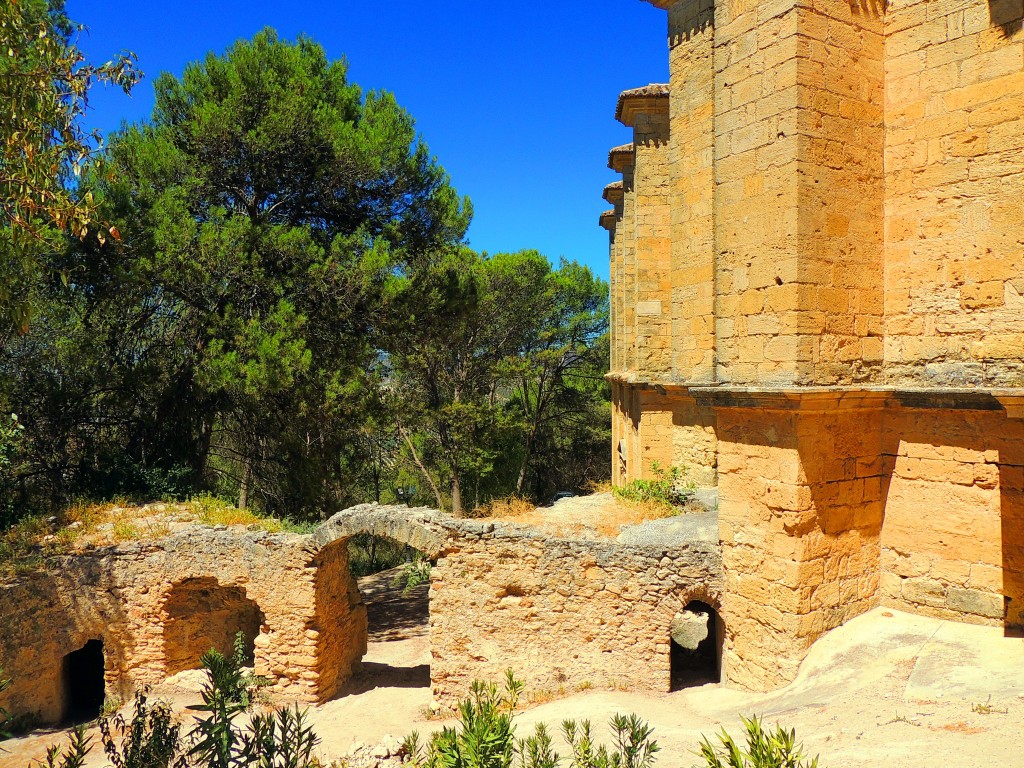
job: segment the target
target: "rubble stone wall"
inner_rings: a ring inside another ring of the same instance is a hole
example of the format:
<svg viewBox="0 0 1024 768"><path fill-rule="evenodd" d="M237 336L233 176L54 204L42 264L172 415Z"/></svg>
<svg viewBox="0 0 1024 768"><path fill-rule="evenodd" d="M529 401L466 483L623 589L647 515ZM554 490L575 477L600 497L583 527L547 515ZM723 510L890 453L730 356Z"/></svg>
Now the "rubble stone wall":
<svg viewBox="0 0 1024 768"><path fill-rule="evenodd" d="M185 668L198 666L198 655L209 645L224 647L238 628L253 634L255 671L271 680L273 692L292 699L314 702L332 697L365 650L366 612L348 570L347 549L341 546L317 550L309 536L192 527L158 541L129 543L53 559L45 570L0 585L0 665L13 682L0 703L14 713L37 712L45 722L61 719L65 697L60 676L62 658L94 638L104 644L106 693L125 697L142 684L155 683ZM330 638L329 652L325 652L320 637Z"/></svg>
<svg viewBox="0 0 1024 768"><path fill-rule="evenodd" d="M585 541L550 538L510 524L465 523L463 533L433 569L430 600L431 675L436 698L449 705L468 690L473 679L500 680L511 667L534 694L562 695L591 687L666 692L670 685L670 625L674 616L693 599L718 607L721 594L720 557L716 545L698 544L670 549L621 546L609 541Z"/></svg>

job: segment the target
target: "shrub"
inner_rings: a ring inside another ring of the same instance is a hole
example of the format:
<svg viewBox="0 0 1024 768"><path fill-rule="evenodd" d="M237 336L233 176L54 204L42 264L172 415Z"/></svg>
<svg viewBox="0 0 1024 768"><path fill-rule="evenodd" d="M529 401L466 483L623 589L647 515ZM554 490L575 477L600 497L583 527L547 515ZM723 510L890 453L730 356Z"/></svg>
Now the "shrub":
<svg viewBox="0 0 1024 768"><path fill-rule="evenodd" d="M404 564L401 570L392 580L392 586L396 587L405 584L401 595L406 596L414 589L419 586L430 582L432 564L422 553L416 551L412 560Z"/></svg>
<svg viewBox="0 0 1024 768"><path fill-rule="evenodd" d="M616 497L623 500L640 503L654 503L670 507L682 505L687 499L688 491L692 490L693 484L683 480L684 470L676 465L665 471L657 462L652 462L650 468L654 479L636 479L623 486L614 488L613 492Z"/></svg>
<svg viewBox="0 0 1024 768"><path fill-rule="evenodd" d="M268 714L256 714L245 729L238 728L233 721L236 716L246 711L252 705L257 691L265 682L260 678L242 671L244 652L244 637L241 632L236 635L234 652L230 658L212 649L200 657L209 677L202 691L203 704L196 708L210 713L206 718L197 718L188 755L206 768L241 768L245 766L257 766L261 768L309 768L317 763L311 754L320 740L305 722L305 713L297 709L279 708Z"/></svg>
<svg viewBox="0 0 1024 768"><path fill-rule="evenodd" d="M85 726L79 726L73 731L66 749L57 744L52 745L48 748L45 760L38 765L45 768L83 768L91 746L91 738L85 736Z"/></svg>
<svg viewBox="0 0 1024 768"><path fill-rule="evenodd" d="M525 686L508 670L503 692L496 684L473 681L470 696L459 704L459 723L457 727L448 727L433 735L426 748L421 744L418 733L414 732L402 744L411 763L419 768L559 768L563 759L554 749L549 731L544 724L538 724L530 737L516 740L513 712ZM611 722L616 747L613 751L593 743L590 721L584 721L577 727L576 721L564 721L562 731L573 750L571 768L650 768L660 747L650 737L654 730L637 716L614 715Z"/></svg>
<svg viewBox="0 0 1024 768"><path fill-rule="evenodd" d="M708 768L818 768L818 756L814 757L810 762L805 762L801 745L796 744L795 729L787 731L777 724L774 732L765 731L759 718L755 716L749 719L742 718L746 732L747 748L743 752L729 734L723 729L718 738L721 743L721 747L716 747L705 736L700 745L700 754L705 760Z"/></svg>
<svg viewBox="0 0 1024 768"><path fill-rule="evenodd" d="M11 733L7 730L11 722L11 718L6 710L0 706L0 742L11 737ZM3 668L0 668L0 694L11 685L11 680L3 678Z"/></svg>
<svg viewBox="0 0 1024 768"><path fill-rule="evenodd" d="M134 713L129 723L121 714L101 719L99 724L104 751L114 768L185 768L187 762L182 750L180 727L173 719L170 707L164 702L148 703L148 688L136 693L134 704Z"/></svg>

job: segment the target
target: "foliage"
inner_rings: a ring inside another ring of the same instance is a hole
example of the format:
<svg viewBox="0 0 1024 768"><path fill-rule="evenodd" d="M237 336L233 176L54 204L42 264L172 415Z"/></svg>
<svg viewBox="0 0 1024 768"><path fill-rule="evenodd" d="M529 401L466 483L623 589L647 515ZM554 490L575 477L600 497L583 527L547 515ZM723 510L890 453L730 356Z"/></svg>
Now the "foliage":
<svg viewBox="0 0 1024 768"><path fill-rule="evenodd" d="M392 569L404 563L405 555L405 546L392 539L368 533L358 533L349 539L348 545L349 555L349 565L352 575L357 578Z"/></svg>
<svg viewBox="0 0 1024 768"><path fill-rule="evenodd" d="M610 751L605 745L595 745L590 720L584 720L579 725L573 720L562 721L562 732L572 751L571 768L648 768L654 763L655 755L660 749L656 741L651 740L653 729L633 713L625 716L616 714L612 718L610 724L613 732L616 749Z"/></svg>
<svg viewBox="0 0 1024 768"><path fill-rule="evenodd" d="M255 693L261 682L259 678L242 672L244 650L242 632L235 637L234 655L228 658L212 649L202 656L202 663L209 677L202 690L203 703L197 709L210 713L205 717L197 718L188 755L207 768L242 768L247 765L262 768L308 768L316 763L311 754L320 740L305 722L305 713L296 708L292 710L283 708L253 716L247 727L239 728L233 720L250 707Z"/></svg>
<svg viewBox="0 0 1024 768"><path fill-rule="evenodd" d="M202 667L209 675L203 689L204 702L222 701L230 708L239 707L238 711L247 711L254 702L257 691L267 683L261 678L244 670L247 653L244 633L240 631L234 637L232 655L226 656L212 648L199 657Z"/></svg>
<svg viewBox="0 0 1024 768"><path fill-rule="evenodd" d="M134 701L134 712L130 722L121 714L101 719L99 724L104 751L114 768L185 768L187 763L183 750L180 725L174 721L170 707L163 702L148 703L148 688L136 693Z"/></svg>
<svg viewBox="0 0 1024 768"><path fill-rule="evenodd" d="M683 471L679 466L672 466L666 471L656 461L651 463L650 471L655 476L650 479L635 479L624 486L613 488L615 497L625 500L643 503L652 502L666 506L678 506L686 501L686 490L692 490L692 484L684 484L682 479Z"/></svg>
<svg viewBox="0 0 1024 768"><path fill-rule="evenodd" d="M242 733L239 760L240 765L250 765L259 768L305 768L318 764L312 754L320 740L305 721L306 714L297 705L293 708L280 708L270 713L265 713L254 716L248 728Z"/></svg>
<svg viewBox="0 0 1024 768"><path fill-rule="evenodd" d="M476 681L472 684L470 697L459 704L459 725L455 728L448 727L433 736L425 747L415 731L404 740L404 750L416 768L527 768L558 768L563 760L554 749L550 734L545 724L538 724L530 737L515 739L514 710L524 687L508 670L503 692L495 684ZM650 768L660 747L650 738L654 730L634 714L613 716L610 724L614 735L615 749L609 750L605 745L595 746L589 720L577 725L575 721L566 720L561 731L572 749L570 768Z"/></svg>
<svg viewBox="0 0 1024 768"><path fill-rule="evenodd" d="M54 744L47 748L46 758L42 761L37 761L37 765L41 768L83 768L91 746L92 738L86 736L85 726L78 726L71 733L70 741L64 749L58 744Z"/></svg>
<svg viewBox="0 0 1024 768"><path fill-rule="evenodd" d="M411 560L404 563L399 573L396 574L392 580L392 586L403 586L402 596L408 596L417 586L430 583L431 569L431 562L420 551L415 551Z"/></svg>
<svg viewBox="0 0 1024 768"><path fill-rule="evenodd" d="M724 729L718 736L721 746L713 745L706 736L700 744L700 753L709 768L818 768L818 756L807 762L803 759L802 745L797 745L795 730L788 731L777 725L774 731L765 731L758 716L749 719L741 718L746 732L746 751L742 750Z"/></svg>
<svg viewBox="0 0 1024 768"><path fill-rule="evenodd" d="M575 263L563 263L557 271L536 251L481 256L462 248L413 270L408 276L395 280L387 347L393 372L392 398L403 407L398 428L415 463L434 492L437 506L450 508L458 516L496 496L525 492L533 468L532 492L538 496L560 486L577 488L606 470L608 395L604 380L607 319L607 286ZM577 455L585 459L582 467L574 461Z"/></svg>
<svg viewBox="0 0 1024 768"><path fill-rule="evenodd" d="M83 29L69 21L63 10L63 0L23 0L0 3L0 69L0 157L0 345L12 327L27 332L31 312L30 289L44 267L40 254L54 245L64 230L84 238L97 209L91 189L76 182L82 167L99 146L99 135L85 133L78 123L88 107L88 91L96 83L112 83L128 92L139 78L134 55L127 52L100 66L88 65L72 38ZM109 228L107 234L117 238L117 229Z"/></svg>
<svg viewBox="0 0 1024 768"><path fill-rule="evenodd" d="M19 461L23 449L24 435L24 425L20 423L16 414L11 414L9 418L0 418L0 527L6 522L14 519L13 500L16 492Z"/></svg>
<svg viewBox="0 0 1024 768"><path fill-rule="evenodd" d="M321 47L304 37L289 43L269 29L188 67L182 76L158 78L153 116L114 135L100 165L88 162L74 187L92 192L96 218L111 222L119 239L92 225L86 237L45 251L30 333L0 344L0 413L16 412L22 425L15 465L0 474L0 529L25 515L53 513L77 498L187 499L203 492L256 515L255 524L275 516L313 523L350 504L398 499L397 489L419 484L418 500L463 512L512 493L538 499L609 476L610 394L607 382L607 285L579 265L565 261L556 268L535 251L492 255L473 253L462 242L471 211L416 133L414 121L387 92L365 92L349 80L345 61L329 61Z"/></svg>
<svg viewBox="0 0 1024 768"><path fill-rule="evenodd" d="M0 705L0 742L11 737L11 733L7 730L11 721L8 711ZM9 688L11 684L11 680L3 677L4 672L2 667L0 667L0 693Z"/></svg>

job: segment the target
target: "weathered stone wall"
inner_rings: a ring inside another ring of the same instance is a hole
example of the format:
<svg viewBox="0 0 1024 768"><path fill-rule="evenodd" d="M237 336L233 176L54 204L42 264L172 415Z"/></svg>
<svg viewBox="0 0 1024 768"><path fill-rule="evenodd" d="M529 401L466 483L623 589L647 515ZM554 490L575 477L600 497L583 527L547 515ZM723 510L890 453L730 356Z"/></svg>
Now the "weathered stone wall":
<svg viewBox="0 0 1024 768"><path fill-rule="evenodd" d="M233 631L259 632L253 637L255 670L271 679L273 693L298 700L321 701L332 696L365 650L366 614L348 570L347 550L343 545L319 550L308 536L210 529L196 526L158 541L123 544L53 559L44 572L22 577L0 586L0 665L14 682L1 701L12 712L38 712L47 722L60 719L65 701L60 676L61 658L93 639L104 641L107 692L124 697L140 685L158 682L182 669L198 666L198 656L211 644L227 651Z"/></svg>
<svg viewBox="0 0 1024 768"><path fill-rule="evenodd" d="M671 233L671 285L672 378L684 382L708 382L714 379L714 247L714 4L712 0L682 0L669 8L670 83Z"/></svg>
<svg viewBox="0 0 1024 768"><path fill-rule="evenodd" d="M719 412L719 519L726 584L722 611L727 626L726 655L730 682L746 688L771 689L792 681L810 645L822 634L874 606L879 573L879 541L884 502L880 448L881 410L833 402L805 403L794 409L721 408Z"/></svg>
<svg viewBox="0 0 1024 768"><path fill-rule="evenodd" d="M448 705L466 692L473 679L501 679L510 667L534 692L569 693L587 687L656 691L669 691L670 643L669 628L673 618L693 598L717 607L720 595L720 557L716 545L699 543L674 548L628 547L605 541L572 541L549 537L510 523L464 522L459 536L433 569L430 606L431 674L435 696Z"/></svg>
<svg viewBox="0 0 1024 768"><path fill-rule="evenodd" d="M885 360L889 380L955 385L1020 386L1024 381L1024 299L1024 207L1019 203L1024 195L1024 34L1021 30L1022 4L1014 0L893 0L885 13L885 174Z"/></svg>
<svg viewBox="0 0 1024 768"><path fill-rule="evenodd" d="M889 416L886 426L886 459L891 471L881 542L881 596L884 604L941 618L1021 628L1024 622L1024 422L1006 419L1002 412L932 411L910 410Z"/></svg>

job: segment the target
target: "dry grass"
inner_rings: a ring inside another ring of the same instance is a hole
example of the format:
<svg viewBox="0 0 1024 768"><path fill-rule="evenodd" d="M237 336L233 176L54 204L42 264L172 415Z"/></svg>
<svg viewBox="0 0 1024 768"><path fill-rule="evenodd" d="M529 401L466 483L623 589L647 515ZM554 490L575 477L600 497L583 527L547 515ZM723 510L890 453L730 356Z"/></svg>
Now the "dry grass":
<svg viewBox="0 0 1024 768"><path fill-rule="evenodd" d="M536 511L536 504L525 498L513 494L507 497L493 500L473 510L473 517L480 518L503 519L521 519L533 515Z"/></svg>

